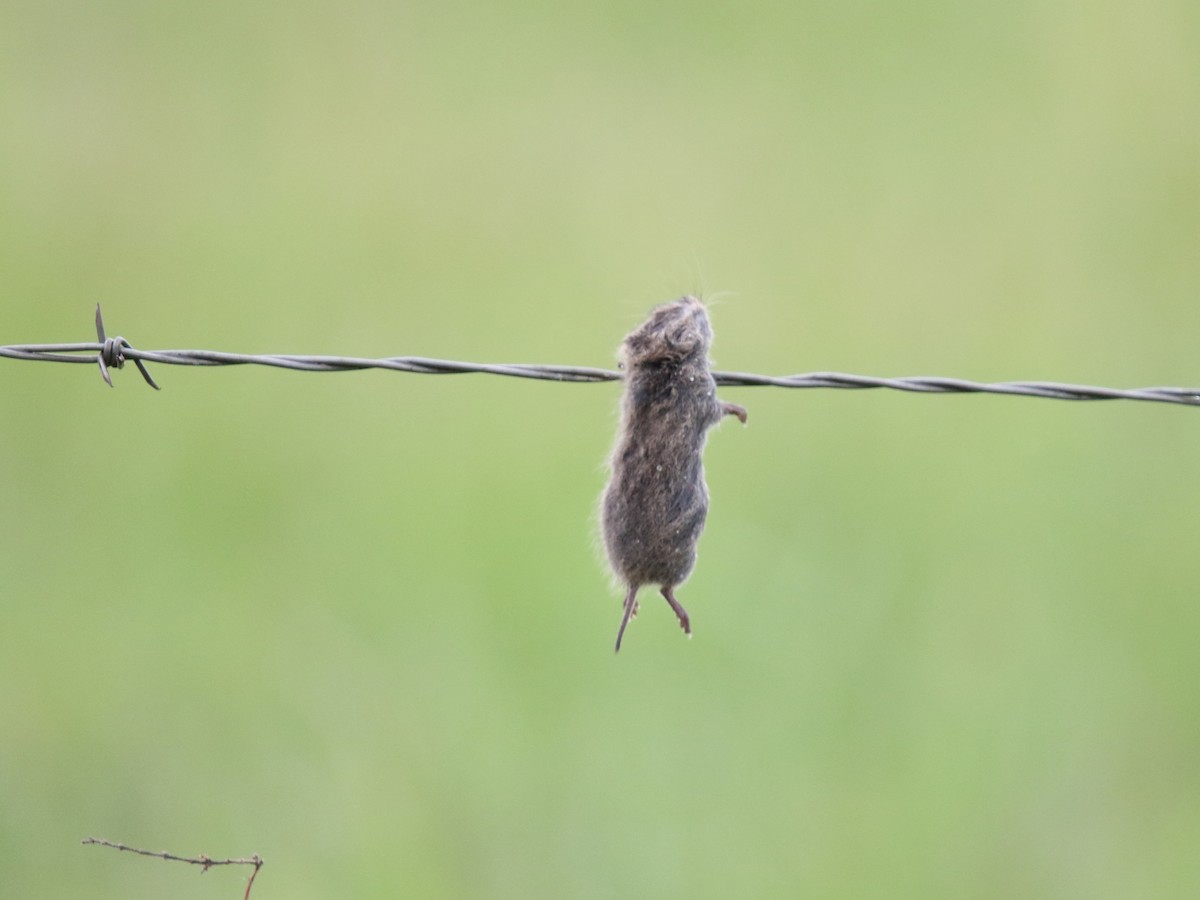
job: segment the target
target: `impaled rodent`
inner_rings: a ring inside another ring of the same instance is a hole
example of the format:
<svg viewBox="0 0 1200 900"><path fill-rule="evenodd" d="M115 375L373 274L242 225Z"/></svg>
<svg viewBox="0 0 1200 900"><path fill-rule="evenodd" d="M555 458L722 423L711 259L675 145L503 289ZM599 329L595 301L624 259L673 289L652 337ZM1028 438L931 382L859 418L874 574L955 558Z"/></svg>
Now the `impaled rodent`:
<svg viewBox="0 0 1200 900"><path fill-rule="evenodd" d="M746 423L746 409L717 400L708 354L713 334L704 305L694 297L687 296L655 308L646 322L626 337L619 352L625 376L619 436L611 458L611 477L602 499L602 529L607 555L614 572L627 589L615 650L619 651L625 628L638 611L637 593L644 585L658 585L686 634L691 635L689 616L674 595L674 589L688 577L696 560L696 543L704 527L709 501L701 457L708 430L728 414Z"/></svg>

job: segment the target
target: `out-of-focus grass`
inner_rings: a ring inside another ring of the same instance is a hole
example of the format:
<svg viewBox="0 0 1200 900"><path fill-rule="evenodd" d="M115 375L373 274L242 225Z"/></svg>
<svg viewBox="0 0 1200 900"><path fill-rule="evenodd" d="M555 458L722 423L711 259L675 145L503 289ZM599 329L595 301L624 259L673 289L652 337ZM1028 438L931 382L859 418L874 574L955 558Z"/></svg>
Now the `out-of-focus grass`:
<svg viewBox="0 0 1200 900"><path fill-rule="evenodd" d="M683 591L697 637L683 642L665 605L647 601L619 659L609 652L620 609L596 558L591 517L614 424L616 387L364 373L336 376L257 370L156 369L161 395L124 371L110 393L93 370L0 363L0 883L6 896L236 897L238 873L196 873L75 844L88 834L186 853L266 856L255 897L515 896L1194 897L1200 885L1197 555L1196 413L1169 407L827 392L729 391L752 415L715 433L707 456L714 507L696 575ZM87 340L93 302L138 346L607 364L620 337L654 303L691 290L715 296L716 358L726 368L777 373L822 369L1143 385L1196 383L1200 212L1200 17L1189 3L1109 4L608 4L592 10L553 5L9 4L0 33L0 343Z"/></svg>

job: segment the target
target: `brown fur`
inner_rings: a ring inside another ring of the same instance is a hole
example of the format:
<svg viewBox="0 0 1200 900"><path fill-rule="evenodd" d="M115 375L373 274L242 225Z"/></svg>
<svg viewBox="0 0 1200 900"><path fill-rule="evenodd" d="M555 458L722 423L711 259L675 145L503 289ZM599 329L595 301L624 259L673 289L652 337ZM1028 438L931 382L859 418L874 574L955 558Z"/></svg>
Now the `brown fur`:
<svg viewBox="0 0 1200 900"><path fill-rule="evenodd" d="M742 407L719 402L707 359L713 333L704 307L696 298L689 296L654 308L648 320L627 337L620 348L625 377L620 430L611 461L611 478L602 500L602 530L608 558L617 577L627 588L623 617L616 643L617 652L629 620L637 614L637 590L646 585L657 585L676 613L684 632L691 635L689 618L672 591L688 577L696 561L696 543L705 525L709 499L701 457L708 430L726 415L736 415L744 424L747 415Z"/></svg>

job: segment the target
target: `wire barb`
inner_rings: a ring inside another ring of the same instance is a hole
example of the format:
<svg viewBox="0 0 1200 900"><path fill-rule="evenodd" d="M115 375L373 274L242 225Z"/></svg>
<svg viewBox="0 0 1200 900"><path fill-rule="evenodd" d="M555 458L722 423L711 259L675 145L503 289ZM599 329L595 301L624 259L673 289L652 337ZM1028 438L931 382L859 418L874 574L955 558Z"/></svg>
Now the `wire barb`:
<svg viewBox="0 0 1200 900"><path fill-rule="evenodd" d="M105 332L100 305L96 305L95 323L100 350L96 358L103 378L110 387L114 387L109 368L123 368L126 357L125 350L132 348L128 341L120 336L108 339ZM156 390L161 390L139 358L131 357L146 382Z"/></svg>
<svg viewBox="0 0 1200 900"><path fill-rule="evenodd" d="M476 373L561 382L609 382L622 380L621 372L590 367L523 364L486 364L416 357L363 358L320 355L256 355L204 350L168 350L146 351L134 349L124 337L107 338L98 304L96 313L97 343L0 345L0 357L23 360L74 363L97 362L105 381L112 386L110 368L122 368L126 360L132 360L148 384L159 389L143 363L210 367L215 366L257 365L298 371L329 372L375 369L434 375ZM925 394L985 393L1075 401L1126 400L1200 406L1200 387L1157 387L1121 389L1049 382L1023 381L989 383L934 376L884 378L833 372L817 372L784 376L767 376L749 373L717 371L712 375L719 386L746 387L819 388L849 390L886 389Z"/></svg>

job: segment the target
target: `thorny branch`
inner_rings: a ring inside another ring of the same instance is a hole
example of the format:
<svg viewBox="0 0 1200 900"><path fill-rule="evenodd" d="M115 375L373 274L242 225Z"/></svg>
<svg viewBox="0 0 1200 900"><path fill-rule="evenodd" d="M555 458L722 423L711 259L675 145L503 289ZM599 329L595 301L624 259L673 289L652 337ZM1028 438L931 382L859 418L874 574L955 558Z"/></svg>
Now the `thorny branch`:
<svg viewBox="0 0 1200 900"><path fill-rule="evenodd" d="M257 853L248 858L213 859L205 854L194 857L184 857L164 851L159 852L137 848L95 837L89 837L80 842L85 845L94 844L146 856L155 857L170 861L176 861L201 866L202 873L215 866L238 865L246 865L253 866L253 871L248 879L243 900L249 900L250 892L256 876L264 861Z"/></svg>

